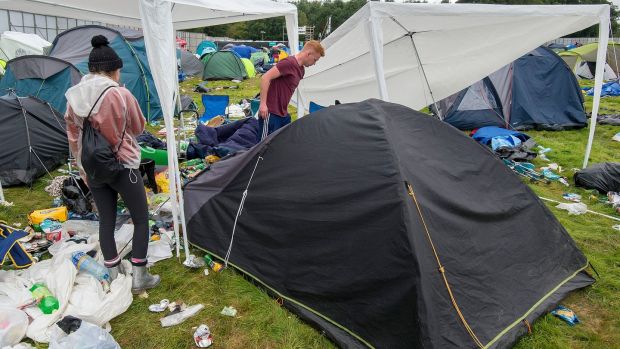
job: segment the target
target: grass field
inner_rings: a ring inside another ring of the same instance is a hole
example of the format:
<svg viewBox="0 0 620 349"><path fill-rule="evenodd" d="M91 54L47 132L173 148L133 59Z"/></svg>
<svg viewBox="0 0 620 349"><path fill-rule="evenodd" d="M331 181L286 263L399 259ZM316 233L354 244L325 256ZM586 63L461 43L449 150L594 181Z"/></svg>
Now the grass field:
<svg viewBox="0 0 620 349"><path fill-rule="evenodd" d="M151 291L148 299L135 298L129 310L112 321L112 334L123 348L193 348L192 328L204 322L212 329L215 348L333 348L333 344L318 332L278 305L278 303L237 273L229 269L220 274L205 276L201 270L190 270L184 267L175 258L158 263L151 271L162 275L162 285ZM595 267L601 276L593 286L570 295L563 303L577 313L582 323L573 328L548 314L533 324L533 333L520 340L516 347L520 349L541 348L620 348L620 233L610 227L619 223L594 215L571 216L548 203L552 211L566 228ZM572 182L573 168L581 167L587 136L587 128L576 131L555 132L533 131L528 132L539 144L553 149L547 157L563 166L563 174ZM5 189L6 200L14 202L14 207L0 207L0 219L11 223L27 224L27 213L33 210L50 207L53 199L43 190L50 178L43 177L30 188L22 187ZM165 329L160 328L159 315L147 311L148 304L159 302L162 298L181 300L188 304L204 303L205 307L199 314L180 325ZM610 126L598 126L590 163L619 160L620 143L610 140L620 129ZM588 197L587 191L554 183L549 184L527 183L538 195L560 201L562 193L569 191ZM223 89L212 93L231 95L231 102L237 103L240 99L253 97L258 91L258 78L241 82L238 89ZM603 112L620 114L620 98L604 98L602 102ZM611 208L603 204L586 199L589 208L602 213L613 215ZM236 318L230 318L219 314L223 307L233 305L239 312ZM183 94L190 94L197 80L191 80L182 84ZM229 82L209 83L210 87L236 84ZM534 163L541 167L545 162L537 159ZM159 129L163 126L149 126L150 131ZM199 103L199 95L193 92L193 98ZM585 105L591 109L591 99Z"/></svg>

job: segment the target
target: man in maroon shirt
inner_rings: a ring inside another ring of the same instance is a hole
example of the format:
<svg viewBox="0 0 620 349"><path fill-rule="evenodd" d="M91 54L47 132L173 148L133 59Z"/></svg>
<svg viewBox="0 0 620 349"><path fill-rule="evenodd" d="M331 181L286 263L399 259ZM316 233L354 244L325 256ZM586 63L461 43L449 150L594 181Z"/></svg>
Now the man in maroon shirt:
<svg viewBox="0 0 620 349"><path fill-rule="evenodd" d="M287 111L287 108L293 94L305 72L305 67L309 67L315 64L319 59L325 55L324 49L317 40L312 40L307 42L301 52L293 56L290 56L282 60L275 66L262 76L260 84L259 133L263 130L264 124L264 120L268 120L268 135L280 128L290 123L291 118Z"/></svg>

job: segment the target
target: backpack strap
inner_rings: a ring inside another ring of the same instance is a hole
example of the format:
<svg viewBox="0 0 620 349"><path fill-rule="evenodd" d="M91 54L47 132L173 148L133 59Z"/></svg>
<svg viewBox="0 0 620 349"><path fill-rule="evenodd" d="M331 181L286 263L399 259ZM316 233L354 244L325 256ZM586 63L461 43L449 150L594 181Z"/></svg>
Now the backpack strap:
<svg viewBox="0 0 620 349"><path fill-rule="evenodd" d="M104 89L104 90L99 96L93 105L86 118L87 120L91 115L95 107L99 101L103 96L108 89L115 87L113 86L109 86Z"/></svg>
<svg viewBox="0 0 620 349"><path fill-rule="evenodd" d="M104 89L104 90L99 96L93 105L86 118L87 119L89 119L95 107L99 101L107 91L111 88L116 87L114 86L109 86ZM117 147L116 146L116 151L113 153L118 153L122 144L124 140L124 137L126 133L127 122L127 118L125 116L125 125L123 129L123 132L121 136L121 140Z"/></svg>

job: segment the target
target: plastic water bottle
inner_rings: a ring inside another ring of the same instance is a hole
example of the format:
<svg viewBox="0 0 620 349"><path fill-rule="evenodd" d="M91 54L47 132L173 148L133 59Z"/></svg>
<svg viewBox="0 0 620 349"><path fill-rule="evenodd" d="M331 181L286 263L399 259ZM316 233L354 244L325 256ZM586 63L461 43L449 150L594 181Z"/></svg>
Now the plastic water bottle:
<svg viewBox="0 0 620 349"><path fill-rule="evenodd" d="M73 253L72 257L72 261L78 270L86 272L93 276L101 282L110 282L110 278L109 273L107 268L100 264L95 260L91 257L83 252L79 251Z"/></svg>
<svg viewBox="0 0 620 349"><path fill-rule="evenodd" d="M36 283L29 289L35 299L39 300L39 304L38 306L44 314L50 314L55 310L59 309L59 301L43 283Z"/></svg>

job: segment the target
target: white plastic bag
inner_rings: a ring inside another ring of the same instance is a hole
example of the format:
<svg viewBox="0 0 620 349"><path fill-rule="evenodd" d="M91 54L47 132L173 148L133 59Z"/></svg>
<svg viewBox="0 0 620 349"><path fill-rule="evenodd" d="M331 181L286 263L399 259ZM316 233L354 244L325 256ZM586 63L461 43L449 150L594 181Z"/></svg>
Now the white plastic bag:
<svg viewBox="0 0 620 349"><path fill-rule="evenodd" d="M22 340L26 333L29 324L28 317L24 312L17 309L5 308L0 308L0 348L17 344Z"/></svg>
<svg viewBox="0 0 620 349"><path fill-rule="evenodd" d="M556 208L568 211L569 215L578 215L585 214L587 211L587 205L582 203L562 203L558 205L557 204Z"/></svg>
<svg viewBox="0 0 620 349"><path fill-rule="evenodd" d="M101 326L117 316L125 312L132 303L133 297L131 290L132 280L129 274L126 275L119 273L118 277L111 283L109 292L104 292L101 284L93 277L89 275L81 275L77 278L70 297L68 306L63 315L70 315L92 323ZM124 260L123 263L125 270L130 270L131 266L129 262Z"/></svg>
<svg viewBox="0 0 620 349"><path fill-rule="evenodd" d="M80 327L74 332L67 335L59 328L55 325L50 343L49 349L119 349L121 348L111 335L102 328L83 320Z"/></svg>

